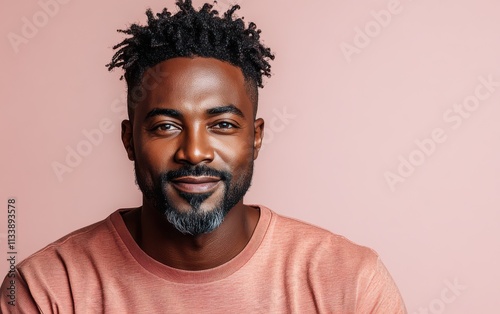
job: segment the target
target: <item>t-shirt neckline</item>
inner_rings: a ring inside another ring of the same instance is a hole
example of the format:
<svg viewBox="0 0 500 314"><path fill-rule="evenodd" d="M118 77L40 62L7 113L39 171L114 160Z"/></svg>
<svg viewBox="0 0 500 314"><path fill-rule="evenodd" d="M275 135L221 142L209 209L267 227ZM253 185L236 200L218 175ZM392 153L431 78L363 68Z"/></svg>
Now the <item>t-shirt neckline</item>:
<svg viewBox="0 0 500 314"><path fill-rule="evenodd" d="M157 261L145 253L138 245L133 238L123 221L122 214L131 209L119 209L109 216L112 227L116 232L117 240L121 242L129 252L138 264L140 264L144 269L157 276L166 280L179 283L191 284L196 283L206 283L223 279L237 271L246 264L259 248L267 232L271 221L272 213L269 209L261 205L248 205L259 208L260 212L259 219L251 238L243 250L231 260L217 267L204 270L193 271L174 268L163 264Z"/></svg>

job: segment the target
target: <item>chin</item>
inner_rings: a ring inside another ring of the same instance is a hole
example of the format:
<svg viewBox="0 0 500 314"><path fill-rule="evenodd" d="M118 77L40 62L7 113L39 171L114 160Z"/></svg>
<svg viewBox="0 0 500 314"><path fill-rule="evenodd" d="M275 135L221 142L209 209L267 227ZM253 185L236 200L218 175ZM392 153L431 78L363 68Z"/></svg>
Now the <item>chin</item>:
<svg viewBox="0 0 500 314"><path fill-rule="evenodd" d="M201 208L197 210L192 209L183 213L177 209L171 209L164 212L166 219L180 232L184 234L198 235L212 232L222 224L227 213L222 207L213 207L206 211Z"/></svg>

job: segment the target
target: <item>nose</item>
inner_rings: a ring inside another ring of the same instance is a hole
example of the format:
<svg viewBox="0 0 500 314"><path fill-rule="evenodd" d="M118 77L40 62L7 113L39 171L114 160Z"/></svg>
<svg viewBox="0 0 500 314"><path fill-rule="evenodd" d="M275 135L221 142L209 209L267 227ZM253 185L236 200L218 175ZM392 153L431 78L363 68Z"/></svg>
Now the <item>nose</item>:
<svg viewBox="0 0 500 314"><path fill-rule="evenodd" d="M184 164L196 165L202 163L208 163L214 160L214 151L211 145L208 130L200 126L194 126L196 127L185 128L180 139L180 144L175 155L175 161Z"/></svg>

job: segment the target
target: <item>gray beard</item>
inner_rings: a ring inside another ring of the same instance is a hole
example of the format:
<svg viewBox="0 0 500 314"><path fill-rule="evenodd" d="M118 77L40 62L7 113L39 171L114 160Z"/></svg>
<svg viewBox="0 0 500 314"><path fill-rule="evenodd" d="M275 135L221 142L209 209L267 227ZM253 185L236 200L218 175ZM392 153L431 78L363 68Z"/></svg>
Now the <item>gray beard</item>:
<svg viewBox="0 0 500 314"><path fill-rule="evenodd" d="M170 211L165 213L166 219L180 232L184 234L197 235L203 234L211 232L220 226L224 220L226 213L219 210L201 214L197 213L196 214L188 213L180 213L176 211Z"/></svg>
<svg viewBox="0 0 500 314"><path fill-rule="evenodd" d="M191 208L190 212L181 212L169 203L167 198L164 195L163 202L157 208L162 210L165 217L177 230L184 234L198 235L211 232L221 225L224 220L225 215L227 214L232 206L228 208L224 205L222 200L215 208L208 212L200 212L200 206L212 193L200 194L192 194L179 192L179 195L183 198L190 204ZM227 192L227 186L225 182L225 196Z"/></svg>
<svg viewBox="0 0 500 314"><path fill-rule="evenodd" d="M198 235L211 232L221 225L224 220L225 215L228 213L230 209L223 206L219 206L208 212L200 212L200 206L203 201L211 195L193 195L188 201L193 209L188 212L180 212L176 209L171 207L167 204L168 208L163 209L164 213L163 213L167 220L179 231L184 234ZM181 194L181 196L187 200L186 197Z"/></svg>

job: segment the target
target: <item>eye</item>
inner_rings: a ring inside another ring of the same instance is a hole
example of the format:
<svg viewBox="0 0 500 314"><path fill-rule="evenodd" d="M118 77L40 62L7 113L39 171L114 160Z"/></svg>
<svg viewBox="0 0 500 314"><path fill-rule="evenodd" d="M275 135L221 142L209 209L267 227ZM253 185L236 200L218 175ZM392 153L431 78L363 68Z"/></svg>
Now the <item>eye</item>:
<svg viewBox="0 0 500 314"><path fill-rule="evenodd" d="M224 122L220 122L214 125L214 128L219 129L232 129L237 127L233 124L229 122L223 121Z"/></svg>
<svg viewBox="0 0 500 314"><path fill-rule="evenodd" d="M152 132L159 133L165 133L179 130L180 128L177 126L171 123L163 123L155 126L151 129Z"/></svg>
<svg viewBox="0 0 500 314"><path fill-rule="evenodd" d="M175 127L171 124L162 124L157 126L153 129L156 130L164 131L171 130Z"/></svg>

